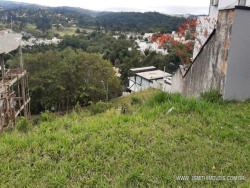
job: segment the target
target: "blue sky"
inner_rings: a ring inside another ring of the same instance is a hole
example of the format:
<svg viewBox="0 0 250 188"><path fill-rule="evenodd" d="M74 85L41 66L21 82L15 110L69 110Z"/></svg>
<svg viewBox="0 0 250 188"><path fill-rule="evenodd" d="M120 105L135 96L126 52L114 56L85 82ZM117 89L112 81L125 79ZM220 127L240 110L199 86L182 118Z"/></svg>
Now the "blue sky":
<svg viewBox="0 0 250 188"><path fill-rule="evenodd" d="M208 8L210 0L13 0L15 1L31 3L49 6L66 6L79 7L93 10L106 11L143 11L141 12L148 11L157 11L170 14L184 14L188 13L195 14L204 14L208 13Z"/></svg>

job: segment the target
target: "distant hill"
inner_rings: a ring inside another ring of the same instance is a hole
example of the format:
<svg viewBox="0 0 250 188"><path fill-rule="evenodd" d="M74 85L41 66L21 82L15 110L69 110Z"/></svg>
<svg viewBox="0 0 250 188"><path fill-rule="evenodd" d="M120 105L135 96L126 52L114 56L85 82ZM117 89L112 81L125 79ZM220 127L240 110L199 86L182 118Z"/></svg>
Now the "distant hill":
<svg viewBox="0 0 250 188"><path fill-rule="evenodd" d="M185 17L167 15L156 12L148 12L144 13L136 12L102 12L94 11L86 9L71 7L48 7L31 4L24 3L20 3L8 1L0 1L0 6L3 9L0 13L0 18L10 17L13 17L13 20L23 24L24 23L28 23L37 24L37 22L41 22L39 19L46 17L46 21L52 24L60 24L64 25L75 24L81 27L89 26L96 27L102 27L108 30L123 31L151 32L164 31L170 31L175 30L181 23L185 21Z"/></svg>
<svg viewBox="0 0 250 188"><path fill-rule="evenodd" d="M152 31L152 32L156 30L160 31L161 30L167 30L169 31L176 30L179 25L185 21L185 18L181 17L177 17L161 14L157 12L148 12L144 13L134 12L120 12L118 13L108 13L97 17L97 23L102 26L108 29L113 30L123 30L128 31L132 29L136 31Z"/></svg>
<svg viewBox="0 0 250 188"><path fill-rule="evenodd" d="M0 7L4 8L2 9L7 9L7 10L11 9L26 8L36 8L41 7L41 6L33 4L19 2L7 1L0 1Z"/></svg>

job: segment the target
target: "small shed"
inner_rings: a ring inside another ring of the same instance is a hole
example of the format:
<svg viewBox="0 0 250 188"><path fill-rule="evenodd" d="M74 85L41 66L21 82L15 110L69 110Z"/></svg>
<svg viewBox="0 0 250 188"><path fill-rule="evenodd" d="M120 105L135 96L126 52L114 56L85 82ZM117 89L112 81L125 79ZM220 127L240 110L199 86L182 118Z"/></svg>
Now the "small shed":
<svg viewBox="0 0 250 188"><path fill-rule="evenodd" d="M128 90L131 92L139 92L145 90L149 88L153 88L162 89L163 91L164 85L169 84L167 81L172 77L172 75L168 73L161 70L159 70L155 67L153 66L149 66L151 67L146 67L131 69L130 70L132 76L130 77L129 78L129 85Z"/></svg>

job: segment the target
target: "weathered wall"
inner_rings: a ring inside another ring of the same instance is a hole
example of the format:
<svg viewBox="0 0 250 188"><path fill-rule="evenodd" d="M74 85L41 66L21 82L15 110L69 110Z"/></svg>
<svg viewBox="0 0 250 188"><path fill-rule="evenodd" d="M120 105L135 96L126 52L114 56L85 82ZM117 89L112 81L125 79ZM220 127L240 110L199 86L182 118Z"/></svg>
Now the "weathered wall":
<svg viewBox="0 0 250 188"><path fill-rule="evenodd" d="M244 100L250 98L250 49L249 51L250 43L250 10L246 10L236 9L236 14L235 19L232 30L232 40L230 49L229 54L229 59L227 72L225 88L224 95L224 99L231 100L231 99L238 100Z"/></svg>
<svg viewBox="0 0 250 188"><path fill-rule="evenodd" d="M216 26L217 21L217 17L207 16L200 16L197 20L196 32L196 36L193 53L193 58L194 60L199 53L202 47L205 43L215 28Z"/></svg>
<svg viewBox="0 0 250 188"><path fill-rule="evenodd" d="M172 85L170 91L172 93L182 93L183 87L183 77L179 68L177 71L173 76L172 81Z"/></svg>
<svg viewBox="0 0 250 188"><path fill-rule="evenodd" d="M233 10L221 10L219 14L218 22L216 28L216 32L212 35L207 43L203 49L194 61L191 67L184 78L183 83L182 93L188 96L199 96L202 92L208 91L212 89L216 89L223 93L227 68L228 60L228 53L230 45L231 38L231 34L235 11Z"/></svg>

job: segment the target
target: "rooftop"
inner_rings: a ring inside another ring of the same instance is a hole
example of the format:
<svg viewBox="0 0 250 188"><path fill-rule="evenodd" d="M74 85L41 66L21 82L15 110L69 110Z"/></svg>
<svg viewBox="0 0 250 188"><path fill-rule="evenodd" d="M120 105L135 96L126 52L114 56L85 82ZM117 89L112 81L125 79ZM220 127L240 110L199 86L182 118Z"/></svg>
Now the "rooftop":
<svg viewBox="0 0 250 188"><path fill-rule="evenodd" d="M156 80L161 79L165 77L169 77L172 76L172 75L163 71L159 70L153 70L155 71L150 71L138 73L135 75L137 75L148 80Z"/></svg>
<svg viewBox="0 0 250 188"><path fill-rule="evenodd" d="M21 44L22 35L15 33L11 32L13 31L6 30L4 31L0 31L0 54L6 54L17 49Z"/></svg>
<svg viewBox="0 0 250 188"><path fill-rule="evenodd" d="M140 72L151 71L156 69L156 67L152 66L148 66L150 67L144 67L131 69L129 70L135 73L138 72Z"/></svg>

